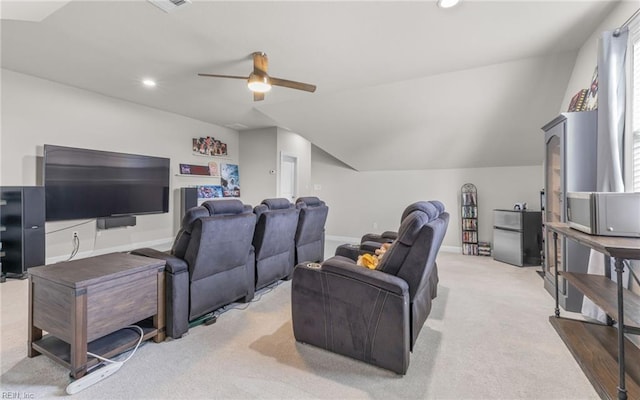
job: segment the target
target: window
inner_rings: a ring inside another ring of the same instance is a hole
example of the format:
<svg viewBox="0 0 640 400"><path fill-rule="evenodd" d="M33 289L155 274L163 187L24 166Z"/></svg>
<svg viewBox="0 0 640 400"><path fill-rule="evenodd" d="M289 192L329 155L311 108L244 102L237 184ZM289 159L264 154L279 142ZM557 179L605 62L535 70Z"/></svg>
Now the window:
<svg viewBox="0 0 640 400"><path fill-rule="evenodd" d="M629 86L631 90L629 111L631 109L631 115L629 120L631 129L630 128L631 135L630 139L627 143L628 151L627 155L630 160L627 164L629 170L627 182L630 191L640 192L640 21L637 17L634 22L630 25L629 33L630 51L630 58L631 64L629 69L630 73L630 82Z"/></svg>

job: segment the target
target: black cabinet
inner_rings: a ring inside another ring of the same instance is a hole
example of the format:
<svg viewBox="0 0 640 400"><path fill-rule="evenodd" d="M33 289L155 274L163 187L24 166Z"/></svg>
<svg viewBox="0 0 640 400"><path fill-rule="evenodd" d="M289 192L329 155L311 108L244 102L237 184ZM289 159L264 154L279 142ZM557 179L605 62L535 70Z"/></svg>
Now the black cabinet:
<svg viewBox="0 0 640 400"><path fill-rule="evenodd" d="M541 265L542 237L542 215L540 211L494 210L493 251L493 259L518 266L535 265Z"/></svg>
<svg viewBox="0 0 640 400"><path fill-rule="evenodd" d="M29 267L45 265L45 198L44 187L0 187L0 241L2 245L2 253L1 264L3 277L16 278L24 278Z"/></svg>

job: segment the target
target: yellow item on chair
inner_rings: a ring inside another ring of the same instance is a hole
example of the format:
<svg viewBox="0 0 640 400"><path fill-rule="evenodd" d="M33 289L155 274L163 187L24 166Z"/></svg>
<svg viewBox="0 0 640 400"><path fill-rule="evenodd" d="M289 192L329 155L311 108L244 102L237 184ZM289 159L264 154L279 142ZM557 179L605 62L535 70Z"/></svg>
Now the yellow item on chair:
<svg viewBox="0 0 640 400"><path fill-rule="evenodd" d="M370 269L376 269L378 262L379 261L377 256L369 254L365 254L358 257L357 265L363 266Z"/></svg>

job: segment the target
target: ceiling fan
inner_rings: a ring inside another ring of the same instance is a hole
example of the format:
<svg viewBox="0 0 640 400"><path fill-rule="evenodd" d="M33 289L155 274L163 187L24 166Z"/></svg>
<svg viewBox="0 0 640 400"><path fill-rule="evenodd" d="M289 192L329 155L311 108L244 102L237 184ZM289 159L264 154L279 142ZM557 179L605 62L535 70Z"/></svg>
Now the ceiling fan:
<svg viewBox="0 0 640 400"><path fill-rule="evenodd" d="M280 86L309 92L313 92L317 89L315 85L272 77L267 74L268 64L267 55L261 51L252 53L254 67L252 72L248 77L240 76L201 73L197 75L207 77L214 77L238 79L243 79L247 80L248 87L253 93L254 101L259 101L264 100L265 93L271 90L271 86Z"/></svg>

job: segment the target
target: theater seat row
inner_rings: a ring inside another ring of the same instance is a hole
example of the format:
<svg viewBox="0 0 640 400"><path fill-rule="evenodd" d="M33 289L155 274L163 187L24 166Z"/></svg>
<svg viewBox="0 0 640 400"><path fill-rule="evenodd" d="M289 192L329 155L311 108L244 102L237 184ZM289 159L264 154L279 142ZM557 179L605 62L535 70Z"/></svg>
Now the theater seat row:
<svg viewBox="0 0 640 400"><path fill-rule="evenodd" d="M291 279L294 265L301 262L321 262L324 257L324 228L328 212L327 204L315 197L300 197L294 205L285 199L267 199L254 208L235 199L216 200L204 202L201 206L192 208L185 213L179 231L169 252L163 252L148 248L134 250L130 253L166 260L166 325L167 335L178 339L188 331L189 323L223 306L239 300L246 302L253 300L255 291L281 279Z"/></svg>

